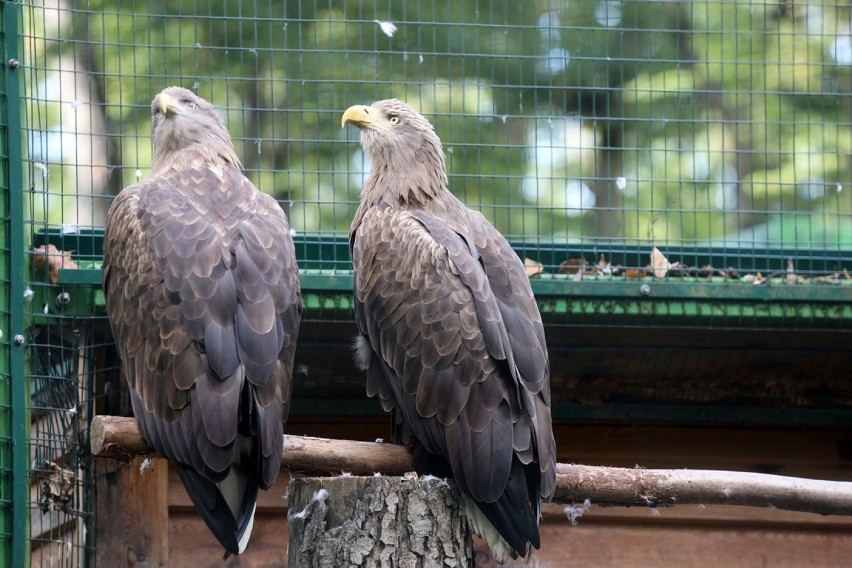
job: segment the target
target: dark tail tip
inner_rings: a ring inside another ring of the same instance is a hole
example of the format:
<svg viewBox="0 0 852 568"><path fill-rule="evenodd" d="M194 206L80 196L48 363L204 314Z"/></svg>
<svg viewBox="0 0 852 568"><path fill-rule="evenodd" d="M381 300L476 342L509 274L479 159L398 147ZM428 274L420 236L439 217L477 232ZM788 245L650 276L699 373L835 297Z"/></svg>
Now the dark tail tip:
<svg viewBox="0 0 852 568"><path fill-rule="evenodd" d="M204 477L192 468L178 464L178 473L189 496L208 528L225 549L224 560L233 554L240 555L239 542L251 524L258 492L258 486L256 481L248 483L242 500L239 514L236 520L224 498L216 484Z"/></svg>
<svg viewBox="0 0 852 568"><path fill-rule="evenodd" d="M532 548L540 548L540 537L538 525L540 507L539 474L536 464L529 468L525 467L517 458L513 458L510 474L506 488L502 495L493 503L476 502L484 515L513 550L513 558L528 556Z"/></svg>

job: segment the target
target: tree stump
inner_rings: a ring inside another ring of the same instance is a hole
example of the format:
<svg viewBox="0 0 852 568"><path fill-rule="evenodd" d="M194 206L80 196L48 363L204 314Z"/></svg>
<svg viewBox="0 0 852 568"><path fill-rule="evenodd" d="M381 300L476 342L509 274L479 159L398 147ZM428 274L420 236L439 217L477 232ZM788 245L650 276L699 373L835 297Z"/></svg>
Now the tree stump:
<svg viewBox="0 0 852 568"><path fill-rule="evenodd" d="M460 494L454 485L438 478L409 474L402 477L374 476L368 477L302 478L293 480L289 487L289 568L395 567L408 568L452 567L463 568L473 566L474 552Z"/></svg>

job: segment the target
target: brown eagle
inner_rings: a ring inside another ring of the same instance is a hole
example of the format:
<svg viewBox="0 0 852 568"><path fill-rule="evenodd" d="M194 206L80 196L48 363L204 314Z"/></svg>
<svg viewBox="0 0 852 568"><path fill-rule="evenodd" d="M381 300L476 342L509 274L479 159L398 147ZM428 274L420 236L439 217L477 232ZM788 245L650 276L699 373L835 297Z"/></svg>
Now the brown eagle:
<svg viewBox="0 0 852 568"><path fill-rule="evenodd" d="M540 543L538 528L541 498L550 499L555 486L555 450L550 411L549 366L542 321L524 267L504 237L480 214L469 209L449 192L442 144L428 120L399 100L383 100L368 106L360 105L347 108L341 120L361 128L360 141L372 164L349 235L354 269L355 314L359 333L356 342L356 359L367 374L367 395L378 396L385 411L395 410L417 440L413 464L418 473L453 478L463 494L476 505L467 509L475 531L480 533L498 558L525 556Z"/></svg>
<svg viewBox="0 0 852 568"><path fill-rule="evenodd" d="M301 315L300 289L292 239L286 216L274 199L262 193L244 176L228 132L212 105L184 88L169 87L152 99L153 174L147 179L124 189L115 199L109 212L104 243L103 283L108 315L130 390L133 409L143 437L161 455L175 463L186 490L212 533L226 549L225 556L244 552L250 536L259 489L269 489L279 472L282 447L282 432L289 406L294 352Z"/></svg>

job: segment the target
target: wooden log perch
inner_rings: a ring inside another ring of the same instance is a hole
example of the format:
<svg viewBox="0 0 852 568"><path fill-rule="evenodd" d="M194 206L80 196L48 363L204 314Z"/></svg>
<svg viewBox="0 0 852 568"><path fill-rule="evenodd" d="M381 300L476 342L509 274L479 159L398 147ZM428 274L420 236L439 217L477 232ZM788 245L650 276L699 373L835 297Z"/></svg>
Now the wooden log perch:
<svg viewBox="0 0 852 568"><path fill-rule="evenodd" d="M407 447L399 445L357 441L347 441L309 437L285 435L281 468L296 472L327 475L345 471L354 475L371 475L375 473L390 475L401 475L411 470L411 452ZM108 416L95 416L90 426L90 448L93 455L128 460L136 455L154 452L141 436L135 418Z"/></svg>
<svg viewBox="0 0 852 568"><path fill-rule="evenodd" d="M557 464L556 492L552 501L561 503L581 501L587 498L596 505L631 506L645 505L650 507L671 506L678 504L711 504L736 505L779 509L828 515L852 515L852 483L820 480L754 473L708 470L620 468Z"/></svg>
<svg viewBox="0 0 852 568"><path fill-rule="evenodd" d="M852 483L816 480L763 474L705 470L621 468L579 465L557 464L556 490L553 501L560 503L577 503L589 499L593 504L605 506L636 506L663 507L678 504L721 504L771 508L828 515L852 515ZM375 473L398 476L411 470L411 453L407 447L391 444L327 439L285 435L282 468L295 472L336 475L345 472L355 475L371 475ZM98 416L92 420L90 432L91 451L93 455L127 460L137 454L152 452L140 435L134 418Z"/></svg>

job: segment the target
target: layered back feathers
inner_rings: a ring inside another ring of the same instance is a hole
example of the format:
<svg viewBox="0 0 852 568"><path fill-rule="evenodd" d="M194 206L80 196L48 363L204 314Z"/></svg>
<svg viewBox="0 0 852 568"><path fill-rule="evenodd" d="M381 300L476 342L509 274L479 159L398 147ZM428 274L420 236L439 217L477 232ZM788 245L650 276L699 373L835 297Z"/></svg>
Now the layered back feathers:
<svg viewBox="0 0 852 568"><path fill-rule="evenodd" d="M358 360L367 373L367 394L379 397L385 410L398 412L421 446L414 459L417 472L452 476L464 494L471 499L496 531L477 525L498 559L525 554L540 543L537 525L540 512L540 499L552 496L555 483L555 445L551 428L549 368L542 321L521 261L503 237L481 214L471 211L449 192L441 142L427 120L399 100L387 100L351 107L344 113L343 122L359 126L361 143L372 164L350 232L355 281Z"/></svg>
<svg viewBox="0 0 852 568"><path fill-rule="evenodd" d="M300 320L300 294L295 253L286 217L274 199L259 192L243 174L228 133L212 105L183 88L171 87L158 94L152 102L153 176L122 191L110 209L104 243L104 283L108 313L142 435L159 454L176 463L186 489L211 531L230 554L243 552L250 533L258 489L269 488L280 469L283 426L289 406L294 349Z"/></svg>

